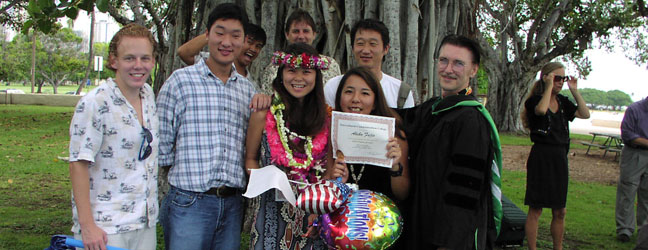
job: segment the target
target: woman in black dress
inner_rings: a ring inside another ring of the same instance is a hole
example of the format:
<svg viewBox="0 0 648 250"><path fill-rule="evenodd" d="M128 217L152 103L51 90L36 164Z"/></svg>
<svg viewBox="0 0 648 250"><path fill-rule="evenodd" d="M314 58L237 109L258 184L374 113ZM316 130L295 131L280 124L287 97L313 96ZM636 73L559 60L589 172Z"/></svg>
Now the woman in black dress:
<svg viewBox="0 0 648 250"><path fill-rule="evenodd" d="M524 126L530 130L530 138L534 143L527 162L527 185L525 203L529 208L525 228L529 249L536 249L538 222L544 208L552 208L552 214L551 231L554 249L562 249L563 234L568 181L568 168L567 155L569 148L569 130L568 123L576 117L585 119L589 118L589 112L584 100L578 91L576 78L565 75L565 70L563 64L556 62L549 62L541 70L540 79L535 82L524 104L524 110L521 115ZM569 89L578 105L573 104L566 96L559 94L565 81L568 83Z"/></svg>

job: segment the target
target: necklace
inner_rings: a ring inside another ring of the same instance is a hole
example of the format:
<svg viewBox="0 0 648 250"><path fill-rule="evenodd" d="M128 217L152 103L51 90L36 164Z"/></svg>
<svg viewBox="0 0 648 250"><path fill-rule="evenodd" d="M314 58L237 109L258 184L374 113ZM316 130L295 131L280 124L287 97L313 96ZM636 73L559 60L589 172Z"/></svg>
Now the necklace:
<svg viewBox="0 0 648 250"><path fill-rule="evenodd" d="M280 105L273 105L271 108L271 112L274 116L276 123L277 131L282 145L286 153L285 155L289 162L288 163L289 166L299 168L308 168L313 160L312 153L313 144L312 143L312 136L303 136L293 132L288 129L283 118L283 109L286 109L282 102ZM306 153L305 161L301 163L297 161L293 158L293 153L288 144L287 134L294 138L296 137L306 141L304 144L305 153Z"/></svg>
<svg viewBox="0 0 648 250"><path fill-rule="evenodd" d="M265 129L269 145L272 163L284 166L288 169L288 175L289 179L302 181L315 182L319 180L320 174L325 169L321 168L326 164L325 158L327 150L329 131L327 127L314 136L306 136L300 135L290 130L284 120L283 113L285 106L278 95L275 93L270 111L266 116L266 125ZM297 137L299 141L303 141L304 153L299 152L292 150L288 143L290 139L294 143Z"/></svg>
<svg viewBox="0 0 648 250"><path fill-rule="evenodd" d="M363 164L358 175L356 177L355 172L354 165L352 164L350 164L351 171L351 175L356 185L357 185L361 178L363 174L365 168L365 164Z"/></svg>

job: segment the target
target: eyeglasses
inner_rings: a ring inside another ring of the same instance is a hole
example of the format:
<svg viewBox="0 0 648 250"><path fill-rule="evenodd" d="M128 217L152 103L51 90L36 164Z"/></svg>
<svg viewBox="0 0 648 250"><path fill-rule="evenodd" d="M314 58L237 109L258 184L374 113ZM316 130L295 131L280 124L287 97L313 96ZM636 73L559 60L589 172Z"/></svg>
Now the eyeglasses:
<svg viewBox="0 0 648 250"><path fill-rule="evenodd" d="M464 70L465 66L465 62L459 60L455 60L453 61L452 62L452 70L458 72L460 72ZM438 66L441 70L443 70L450 64L450 60L447 58L437 58Z"/></svg>
<svg viewBox="0 0 648 250"><path fill-rule="evenodd" d="M148 158L152 152L152 149L150 145L153 139L153 137L151 133L147 128L143 127L142 126L143 132L142 130L143 139L140 147L138 159L140 161L144 160Z"/></svg>
<svg viewBox="0 0 648 250"><path fill-rule="evenodd" d="M570 80L571 78L568 76L561 76L558 75L554 76L554 82L566 82Z"/></svg>

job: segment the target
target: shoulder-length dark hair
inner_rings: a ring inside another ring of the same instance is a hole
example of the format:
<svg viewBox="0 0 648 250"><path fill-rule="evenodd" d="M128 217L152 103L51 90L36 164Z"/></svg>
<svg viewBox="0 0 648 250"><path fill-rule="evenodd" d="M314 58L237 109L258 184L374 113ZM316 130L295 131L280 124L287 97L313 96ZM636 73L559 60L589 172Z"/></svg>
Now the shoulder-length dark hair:
<svg viewBox="0 0 648 250"><path fill-rule="evenodd" d="M547 75L553 71L557 69L564 68L563 64L559 62L549 62L542 67L541 72L540 79L535 81L523 103L524 104L527 100L536 95L542 95L544 90L544 85L543 78ZM523 124L524 128L529 129L529 124L528 111L524 105L521 114L520 112L520 117Z"/></svg>
<svg viewBox="0 0 648 250"><path fill-rule="evenodd" d="M372 115L388 117L394 117L396 120L396 127L397 131L402 131L402 124L400 116L391 108L387 104L382 88L379 82L372 72L367 68L362 66L353 68L347 71L342 78L336 92L335 98L335 111L342 111L340 102L342 93L344 90L348 78L353 75L360 77L365 81L374 94L374 107L370 114ZM397 132L396 134L398 138L404 139L402 135Z"/></svg>
<svg viewBox="0 0 648 250"><path fill-rule="evenodd" d="M283 82L283 71L286 65L282 64L278 68L276 76L272 83L273 88L281 98L286 107L284 114L284 118L288 125L291 131L295 132L301 135L310 136L317 134L326 124L327 114L324 94L323 90L322 75L321 70L315 68L316 74L315 85L312 91L303 98L303 102L301 105L298 99L292 96L285 88ZM297 55L304 53L310 56L320 56L316 49L309 45L304 43L296 43L287 46L284 52L288 54Z"/></svg>

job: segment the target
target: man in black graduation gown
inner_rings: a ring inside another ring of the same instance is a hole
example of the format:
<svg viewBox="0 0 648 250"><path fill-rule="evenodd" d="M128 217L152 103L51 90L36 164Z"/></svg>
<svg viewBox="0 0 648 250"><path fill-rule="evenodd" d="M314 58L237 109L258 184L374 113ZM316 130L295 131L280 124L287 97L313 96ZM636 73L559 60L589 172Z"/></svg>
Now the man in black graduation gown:
<svg viewBox="0 0 648 250"><path fill-rule="evenodd" d="M459 104L465 101L476 103L469 84L470 79L476 75L480 61L479 46L475 41L462 36L451 35L444 38L437 60L442 96L433 98L416 107L399 112L403 115L408 134L411 152L412 180L410 215L405 224L410 249L491 249L496 235L492 212L491 179L491 167L493 163L494 147L491 141L491 126L483 113L474 106Z"/></svg>

